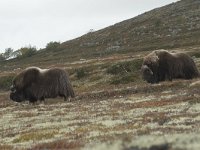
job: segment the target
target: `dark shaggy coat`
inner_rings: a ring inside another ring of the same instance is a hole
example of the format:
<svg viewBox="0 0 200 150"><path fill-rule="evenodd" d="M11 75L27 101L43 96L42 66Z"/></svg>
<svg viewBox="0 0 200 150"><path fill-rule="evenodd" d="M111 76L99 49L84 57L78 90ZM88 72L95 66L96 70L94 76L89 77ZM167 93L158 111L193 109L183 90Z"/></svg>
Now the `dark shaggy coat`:
<svg viewBox="0 0 200 150"><path fill-rule="evenodd" d="M42 69L35 67L29 67L17 75L14 79L11 88L10 98L15 101L20 102L25 100L29 100L30 102L34 102L38 100L43 100L46 98L56 98L57 96L64 97L65 100L70 97L74 98L74 92L68 76L66 72L63 70L58 68L48 69Z"/></svg>
<svg viewBox="0 0 200 150"><path fill-rule="evenodd" d="M141 68L142 74L143 79L150 83L157 83L161 81L168 80L172 81L172 79L179 78L186 79L190 79L194 78L199 77L199 72L192 58L188 55L184 53L169 53L168 51L164 50L158 50L154 51L145 57L144 58L143 64Z"/></svg>

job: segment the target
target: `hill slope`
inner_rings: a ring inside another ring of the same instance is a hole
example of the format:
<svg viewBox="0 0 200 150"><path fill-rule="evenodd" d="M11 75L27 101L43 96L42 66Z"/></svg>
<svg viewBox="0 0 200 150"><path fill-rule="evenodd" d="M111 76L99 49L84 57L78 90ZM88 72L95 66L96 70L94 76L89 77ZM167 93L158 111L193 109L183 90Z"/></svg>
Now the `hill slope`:
<svg viewBox="0 0 200 150"><path fill-rule="evenodd" d="M47 62L51 63L58 62L68 62L81 59L79 58L93 58L105 56L118 53L126 53L140 51L157 49L164 48L168 49L178 47L200 45L200 0L183 0L176 2L160 8L158 8L135 17L116 24L95 32L91 32L71 41L67 41L61 44L57 49L49 50L43 50L39 52L34 56L26 59L20 60L14 60L8 61L8 64L28 63L31 64L38 65L40 64L35 62L43 63Z"/></svg>
<svg viewBox="0 0 200 150"><path fill-rule="evenodd" d="M199 34L200 32L200 1L196 0L182 0L182 1L175 3L159 8L153 10L145 13L136 17L122 22L106 28L96 32L87 34L77 39L68 42L62 43L66 47L66 51L70 50L74 52L78 52L86 57L90 54L93 56L101 56L106 54L119 52L120 53L132 52L144 50L149 50L163 48L172 48L176 47L200 44Z"/></svg>
<svg viewBox="0 0 200 150"><path fill-rule="evenodd" d="M89 55L96 56L100 56L104 54L119 52L126 52L130 51L132 52L140 50L147 50L152 49L178 47L187 45L200 44L200 0L182 0L182 1L175 3L159 8L153 10L149 12L143 14L136 17L95 32L87 34L77 39L63 43L62 46L65 52L73 55L77 53L83 57L87 57Z"/></svg>

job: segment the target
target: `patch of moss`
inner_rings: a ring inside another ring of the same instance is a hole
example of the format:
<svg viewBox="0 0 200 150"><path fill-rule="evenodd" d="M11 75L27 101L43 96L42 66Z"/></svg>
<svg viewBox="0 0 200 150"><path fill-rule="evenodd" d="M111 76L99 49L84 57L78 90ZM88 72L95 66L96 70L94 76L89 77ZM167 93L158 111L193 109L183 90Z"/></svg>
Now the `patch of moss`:
<svg viewBox="0 0 200 150"><path fill-rule="evenodd" d="M0 147L1 150L3 150L14 149L13 146L1 144Z"/></svg>
<svg viewBox="0 0 200 150"><path fill-rule="evenodd" d="M80 79L86 77L88 74L86 69L84 68L78 68L80 69L76 69L75 72L77 78Z"/></svg>
<svg viewBox="0 0 200 150"><path fill-rule="evenodd" d="M120 75L116 76L113 77L110 82L112 84L126 84L131 82L135 82L140 80L139 75L140 74L134 73L129 73L121 76Z"/></svg>
<svg viewBox="0 0 200 150"><path fill-rule="evenodd" d="M189 52L188 54L192 57L200 58L200 52Z"/></svg>
<svg viewBox="0 0 200 150"><path fill-rule="evenodd" d="M58 131L59 130L53 130L51 131L47 131L49 132L45 131L47 132L43 131L41 133L41 131L26 133L21 135L17 138L13 140L13 143L18 143L30 141L30 140L35 141L39 141L43 139L50 139L54 137L56 133L57 135Z"/></svg>
<svg viewBox="0 0 200 150"><path fill-rule="evenodd" d="M195 99L191 99L188 103L191 105L194 105L200 103L200 100L197 98L193 98Z"/></svg>
<svg viewBox="0 0 200 150"><path fill-rule="evenodd" d="M50 149L48 150L56 149L54 150L74 149L79 149L83 147L84 147L84 142L83 142L79 140L80 141L75 141L61 140L57 140L55 141L46 143L42 143L35 146L29 149L30 150L38 150L36 149L40 150L39 149L47 150Z"/></svg>

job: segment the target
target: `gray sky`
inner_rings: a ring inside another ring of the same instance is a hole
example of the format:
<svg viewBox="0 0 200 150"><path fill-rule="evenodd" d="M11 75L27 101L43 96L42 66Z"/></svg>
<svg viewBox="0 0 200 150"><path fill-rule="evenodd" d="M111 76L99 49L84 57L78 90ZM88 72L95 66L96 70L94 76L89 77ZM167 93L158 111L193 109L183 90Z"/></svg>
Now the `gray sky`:
<svg viewBox="0 0 200 150"><path fill-rule="evenodd" d="M149 10L177 1L178 0L0 0L0 52L4 52L5 49L10 47L16 50L22 47L32 45L39 49L45 47L48 42L53 41L58 41L63 42L80 36L86 33L91 29L97 30L127 19L131 18Z"/></svg>

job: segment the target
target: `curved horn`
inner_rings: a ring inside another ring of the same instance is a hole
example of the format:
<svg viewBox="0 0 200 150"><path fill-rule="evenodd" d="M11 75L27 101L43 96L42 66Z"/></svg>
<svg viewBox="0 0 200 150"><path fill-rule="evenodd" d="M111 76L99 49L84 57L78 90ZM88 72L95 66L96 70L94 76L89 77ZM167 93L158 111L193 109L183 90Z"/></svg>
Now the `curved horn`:
<svg viewBox="0 0 200 150"><path fill-rule="evenodd" d="M153 75L153 71L146 65L144 65L141 67L141 71L144 72L148 72L152 75Z"/></svg>

